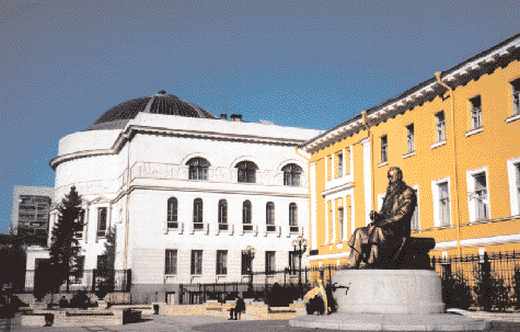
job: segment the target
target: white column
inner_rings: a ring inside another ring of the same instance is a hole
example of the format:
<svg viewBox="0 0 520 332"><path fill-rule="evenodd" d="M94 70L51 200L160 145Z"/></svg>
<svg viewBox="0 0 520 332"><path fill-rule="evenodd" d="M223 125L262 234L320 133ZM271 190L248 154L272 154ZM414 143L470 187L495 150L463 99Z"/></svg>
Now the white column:
<svg viewBox="0 0 520 332"><path fill-rule="evenodd" d="M371 223L369 216L372 209L372 175L371 168L372 168L370 140L366 139L362 141L363 149L363 156L364 188L365 198L364 196L365 202L365 224Z"/></svg>
<svg viewBox="0 0 520 332"><path fill-rule="evenodd" d="M325 200L325 229L324 244L328 244L329 242L329 222L328 218L329 212L329 204L327 200Z"/></svg>
<svg viewBox="0 0 520 332"><path fill-rule="evenodd" d="M334 200L331 200L332 214L332 243L336 243L337 241L336 228L336 199L332 199Z"/></svg>
<svg viewBox="0 0 520 332"><path fill-rule="evenodd" d="M311 232L310 236L310 242L311 250L315 250L318 249L317 222L317 214L316 191L316 163L311 163L310 166L310 224L310 228Z"/></svg>

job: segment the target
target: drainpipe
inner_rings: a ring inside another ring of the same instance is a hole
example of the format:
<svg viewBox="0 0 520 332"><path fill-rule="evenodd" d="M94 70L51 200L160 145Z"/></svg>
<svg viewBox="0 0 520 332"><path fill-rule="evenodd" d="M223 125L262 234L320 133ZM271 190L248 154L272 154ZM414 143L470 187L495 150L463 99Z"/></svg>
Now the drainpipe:
<svg viewBox="0 0 520 332"><path fill-rule="evenodd" d="M442 73L438 70L434 75L436 82L447 90L449 94L451 100L450 107L450 114L452 125L451 134L453 141L453 155L454 159L453 163L454 183L455 191L454 200L456 211L456 228L458 256L462 256L462 250L460 242L461 240L461 225L460 206L457 187L459 183L458 169L457 156L457 145L455 127L455 106L453 89L447 84L443 82L441 77Z"/></svg>

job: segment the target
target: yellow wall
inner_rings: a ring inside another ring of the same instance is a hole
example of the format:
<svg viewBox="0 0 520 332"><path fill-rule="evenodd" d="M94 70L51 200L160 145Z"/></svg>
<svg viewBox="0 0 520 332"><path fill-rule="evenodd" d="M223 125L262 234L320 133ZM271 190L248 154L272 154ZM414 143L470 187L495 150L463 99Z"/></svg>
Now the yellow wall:
<svg viewBox="0 0 520 332"><path fill-rule="evenodd" d="M412 236L433 237L439 243L469 239L478 239L520 233L520 216L512 217L509 196L509 186L507 170L507 160L520 157L520 120L509 122L504 121L513 114L510 81L520 77L520 61L514 60L508 64L454 89L452 97L448 92L392 118L363 130L312 153L310 161L316 163L316 185L315 197L317 205L318 255L334 254L348 251L344 241L325 242L325 204L323 195L326 190L325 159L343 149L352 148L350 155L353 160L354 177L351 182L354 192L355 227L365 226L365 183L367 174L363 173L363 148L360 141L370 136L372 143L372 202L373 207L377 208L377 195L385 193L387 184L386 174L390 166L398 166L403 170L405 183L418 188L420 230ZM487 184L490 212L489 220L470 223L468 201L467 170L487 168ZM443 178L450 178L451 226L446 228L434 227L432 181ZM470 128L470 109L469 98L480 94L482 103L482 131L470 136L466 135ZM442 110L445 114L447 139L446 144L433 148L436 142L434 114ZM415 153L407 157L406 125L414 123L415 139ZM380 164L380 138L383 134L388 136L388 162ZM458 247L445 250L450 254L477 253L481 245ZM503 244L482 246L489 251L520 249L520 244L502 243ZM338 259L311 260L311 264L336 264ZM349 160L347 152L344 157L344 167L348 168ZM335 178L330 174L335 167L329 163L329 179ZM345 231L350 235L350 227ZM433 254L441 254L439 249Z"/></svg>

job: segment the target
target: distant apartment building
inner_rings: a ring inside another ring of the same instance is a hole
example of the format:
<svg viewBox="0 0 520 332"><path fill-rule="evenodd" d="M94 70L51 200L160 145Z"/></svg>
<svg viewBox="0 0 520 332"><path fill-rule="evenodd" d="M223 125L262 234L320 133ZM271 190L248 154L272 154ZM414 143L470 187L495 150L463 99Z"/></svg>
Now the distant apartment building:
<svg viewBox="0 0 520 332"><path fill-rule="evenodd" d="M29 230L34 233L48 233L49 221L49 213L54 194L54 188L50 187L32 186L14 186L13 195L11 221L12 228L15 230L22 228Z"/></svg>

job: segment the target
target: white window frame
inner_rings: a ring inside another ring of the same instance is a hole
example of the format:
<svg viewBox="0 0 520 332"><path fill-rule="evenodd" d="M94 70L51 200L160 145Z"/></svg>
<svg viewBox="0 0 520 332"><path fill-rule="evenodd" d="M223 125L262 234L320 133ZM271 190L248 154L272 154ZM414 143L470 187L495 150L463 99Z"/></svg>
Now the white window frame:
<svg viewBox="0 0 520 332"><path fill-rule="evenodd" d="M447 138L446 127L446 113L442 110L440 111L439 111L434 114L435 122L435 130L436 134L435 135L436 139L435 143L441 143L446 142ZM443 119L441 122L439 115L441 114L443 115ZM441 129L443 130L439 130L439 128Z"/></svg>
<svg viewBox="0 0 520 332"><path fill-rule="evenodd" d="M511 215L514 216L520 215L520 195L517 191L516 183L520 180L518 177L520 176L516 174L516 165L520 163L520 155L519 157L513 158L507 161L507 165L509 184L510 203Z"/></svg>
<svg viewBox="0 0 520 332"><path fill-rule="evenodd" d="M491 219L491 205L489 185L488 167L486 166L476 169L469 170L466 172L467 188L468 193L467 194L469 223ZM477 219L477 215L476 210L477 206L475 200L472 196L472 193L474 193L476 184L475 175L481 174L479 173L484 173L486 178L487 206L487 218L481 219Z"/></svg>
<svg viewBox="0 0 520 332"><path fill-rule="evenodd" d="M335 174L335 178L338 178L343 177L344 173L344 166L345 160L344 151L342 150L336 153L336 155L338 168L337 170L337 174Z"/></svg>
<svg viewBox="0 0 520 332"><path fill-rule="evenodd" d="M468 99L470 110L470 130L473 130L478 129L482 127L482 99L481 95L476 95ZM480 103L479 107L475 107L474 101L477 99L477 97Z"/></svg>
<svg viewBox="0 0 520 332"><path fill-rule="evenodd" d="M412 153L415 152L415 128L414 123L409 123L409 124L405 126L406 132L407 149L406 154Z"/></svg>
<svg viewBox="0 0 520 332"><path fill-rule="evenodd" d="M448 227L452 226L453 217L452 216L453 210L452 205L451 186L451 182L449 177L438 179L431 182L432 187L433 207L434 223L434 227ZM440 200L439 184L443 183L447 182L448 186L449 208L449 218L450 216L449 224L445 225L441 225L440 215L440 211L439 198Z"/></svg>
<svg viewBox="0 0 520 332"><path fill-rule="evenodd" d="M513 83L516 81L520 81L520 78L515 78L517 79L514 79L509 82L511 94L512 112L512 116L515 116L520 115L520 102L517 103L519 104L515 104L515 88ZM519 87L517 99L517 101L520 101L520 87Z"/></svg>

